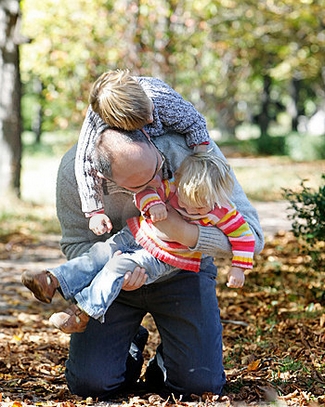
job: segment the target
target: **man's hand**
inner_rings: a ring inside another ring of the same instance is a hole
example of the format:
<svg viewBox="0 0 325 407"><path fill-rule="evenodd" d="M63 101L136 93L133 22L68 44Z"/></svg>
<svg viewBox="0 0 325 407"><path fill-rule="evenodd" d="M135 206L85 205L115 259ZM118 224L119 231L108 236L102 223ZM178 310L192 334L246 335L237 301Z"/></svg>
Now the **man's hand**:
<svg viewBox="0 0 325 407"><path fill-rule="evenodd" d="M130 291L135 290L139 288L143 285L144 285L148 277L148 276L145 272L145 268L136 267L133 272L129 271L125 274L124 279L123 286L122 284L122 289L126 291Z"/></svg>

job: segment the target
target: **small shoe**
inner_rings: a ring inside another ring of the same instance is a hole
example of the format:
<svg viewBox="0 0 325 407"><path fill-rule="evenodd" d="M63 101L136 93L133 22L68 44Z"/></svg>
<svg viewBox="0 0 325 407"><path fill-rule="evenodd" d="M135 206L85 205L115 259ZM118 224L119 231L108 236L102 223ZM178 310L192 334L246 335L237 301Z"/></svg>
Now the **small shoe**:
<svg viewBox="0 0 325 407"><path fill-rule="evenodd" d="M40 301L47 303L51 303L51 302L56 290L59 286L58 279L47 270L41 271L24 271L22 275L22 282L28 289L32 291L35 297Z"/></svg>
<svg viewBox="0 0 325 407"><path fill-rule="evenodd" d="M51 316L49 320L55 327L59 329L63 332L67 334L78 333L84 332L87 326L88 322L90 318L85 312L80 309L77 305L73 304L68 308L64 311L55 313Z"/></svg>
<svg viewBox="0 0 325 407"><path fill-rule="evenodd" d="M166 369L163 362L162 346L161 344L157 347L156 354L153 358L149 360L145 374L145 380L147 387L148 392L161 392L165 388L166 374Z"/></svg>
<svg viewBox="0 0 325 407"><path fill-rule="evenodd" d="M148 340L149 334L148 330L144 327L140 325L139 329L132 342L132 343L136 345L140 352L142 353Z"/></svg>

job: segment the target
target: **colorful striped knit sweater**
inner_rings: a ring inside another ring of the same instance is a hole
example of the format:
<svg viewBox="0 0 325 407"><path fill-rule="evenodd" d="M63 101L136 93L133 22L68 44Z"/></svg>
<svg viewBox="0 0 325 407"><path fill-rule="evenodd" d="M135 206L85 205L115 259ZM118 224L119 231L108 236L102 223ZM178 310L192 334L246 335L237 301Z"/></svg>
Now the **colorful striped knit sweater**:
<svg viewBox="0 0 325 407"><path fill-rule="evenodd" d="M232 203L226 206L220 208L216 206L212 211L205 215L190 215L179 207L175 184L173 179L163 181L159 189L148 188L140 192L135 195L135 203L142 214L140 217L134 217L127 220L128 225L136 241L158 259L173 266L186 270L197 272L200 270L200 265L202 253L194 251L179 243L163 241L156 236L155 227L148 215L148 211L150 207L157 204L168 203L174 208L186 219L195 224L210 227L218 227L228 238L232 247L232 265L250 270L253 266L253 257L255 245L255 241L254 236L248 224Z"/></svg>

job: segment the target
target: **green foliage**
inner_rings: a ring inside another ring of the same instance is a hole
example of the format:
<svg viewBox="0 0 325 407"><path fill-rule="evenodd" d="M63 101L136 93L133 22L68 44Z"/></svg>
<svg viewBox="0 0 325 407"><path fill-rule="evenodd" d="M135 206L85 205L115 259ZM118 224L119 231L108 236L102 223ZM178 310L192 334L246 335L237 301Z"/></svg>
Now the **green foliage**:
<svg viewBox="0 0 325 407"><path fill-rule="evenodd" d="M23 147L25 155L25 159L29 159L35 162L35 160L40 159L42 162L42 166L46 166L46 162L48 162L52 159L60 159L67 150L77 141L78 133L76 132L61 131L51 132L44 132L41 144L35 146L34 140L34 136L32 132L26 131L22 134L22 139Z"/></svg>
<svg viewBox="0 0 325 407"><path fill-rule="evenodd" d="M285 147L285 136L277 136L275 137L267 135L265 135L253 141L256 146L256 150L258 154L275 155L284 155L286 154Z"/></svg>
<svg viewBox="0 0 325 407"><path fill-rule="evenodd" d="M296 360L289 357L285 357L279 367L279 371L282 372L297 372L298 370L305 369L303 364L300 360Z"/></svg>
<svg viewBox="0 0 325 407"><path fill-rule="evenodd" d="M293 232L296 237L300 238L305 242L307 252L311 257L313 263L318 264L325 260L321 257L324 251L325 231L325 184L320 186L317 191L306 186L306 180L303 180L300 185L301 186L300 191L294 191L290 189L284 189L284 198L289 201L292 212L287 217L293 221L292 226ZM323 174L321 179L325 180L325 174Z"/></svg>
<svg viewBox="0 0 325 407"><path fill-rule="evenodd" d="M325 19L325 8L320 0L311 1L261 2L250 0L203 0L199 2L166 0L155 2L148 0L129 2L122 0L76 0L69 2L62 0L22 0L23 34L32 39L31 43L21 46L21 73L26 92L32 92L26 85L34 82L35 78L42 83L40 99L44 114L45 130L65 129L74 125L80 126L86 109L90 84L106 69L129 68L136 74L158 76L171 85L198 108L206 117L210 128L218 127L225 134L234 135L237 125L251 120L253 116L259 113L263 95L263 78L267 75L272 79L272 103L288 104L288 90L293 77L304 81L304 86L312 89L307 98L301 95L301 99L306 103L312 98L322 100L323 79L322 74L325 45L322 23Z"/></svg>
<svg viewBox="0 0 325 407"><path fill-rule="evenodd" d="M285 139L285 148L286 154L294 160L299 161L309 161L325 159L325 136L310 136L307 134L290 133L292 134L287 135Z"/></svg>

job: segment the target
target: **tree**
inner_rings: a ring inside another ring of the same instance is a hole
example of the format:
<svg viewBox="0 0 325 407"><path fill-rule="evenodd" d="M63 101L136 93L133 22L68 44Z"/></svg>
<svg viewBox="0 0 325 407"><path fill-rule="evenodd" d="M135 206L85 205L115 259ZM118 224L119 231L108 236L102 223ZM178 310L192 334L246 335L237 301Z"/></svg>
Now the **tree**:
<svg viewBox="0 0 325 407"><path fill-rule="evenodd" d="M128 67L135 75L151 75L159 77L167 82L198 108L208 120L208 128L220 128L223 133L235 136L237 125L256 119L263 137L268 135L271 126L281 111L293 112L292 120L295 127L299 115L313 103L317 107L324 99L324 27L325 15L324 0L277 0L257 2L253 0L164 0L157 2L150 0L77 0L70 2L62 0L22 0L25 33L34 40L30 45L22 47L22 78L25 85L40 81L42 88L39 100L44 113L42 130L53 130L71 128L74 123L79 129L85 112L91 83L105 70ZM299 82L299 92L291 93L292 85Z"/></svg>
<svg viewBox="0 0 325 407"><path fill-rule="evenodd" d="M19 0L1 0L0 5L0 112L0 189L2 194L6 192L12 192L19 197L20 195L20 183L21 161L22 148L21 141L21 115L20 110L21 88L19 65L19 39L20 7Z"/></svg>

